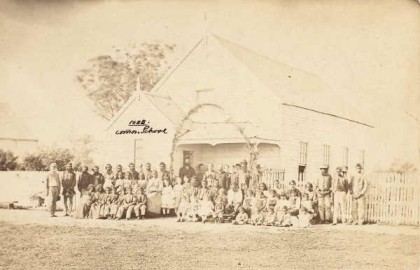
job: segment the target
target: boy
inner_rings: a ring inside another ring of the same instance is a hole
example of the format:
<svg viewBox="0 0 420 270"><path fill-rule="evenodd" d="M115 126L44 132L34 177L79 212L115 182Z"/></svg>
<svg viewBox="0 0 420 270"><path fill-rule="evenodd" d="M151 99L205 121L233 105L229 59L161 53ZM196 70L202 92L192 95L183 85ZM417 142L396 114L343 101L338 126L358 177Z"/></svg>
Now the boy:
<svg viewBox="0 0 420 270"><path fill-rule="evenodd" d="M223 223L223 216L224 212L227 202L226 196L224 194L224 188L220 189L217 197L215 200L215 210L213 216L215 220L216 223ZM219 182L215 182L213 183L217 183Z"/></svg>
<svg viewBox="0 0 420 270"><path fill-rule="evenodd" d="M145 219L145 216L147 208L147 197L145 193L144 188L140 188L138 193L136 196L137 203L134 207L134 209L135 215L138 220L141 219Z"/></svg>

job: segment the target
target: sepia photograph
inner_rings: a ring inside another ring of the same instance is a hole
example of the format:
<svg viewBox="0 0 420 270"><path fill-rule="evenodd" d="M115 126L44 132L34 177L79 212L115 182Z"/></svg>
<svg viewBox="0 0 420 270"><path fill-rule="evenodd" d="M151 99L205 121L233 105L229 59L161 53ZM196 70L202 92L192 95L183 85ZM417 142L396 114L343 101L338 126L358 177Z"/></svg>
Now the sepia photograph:
<svg viewBox="0 0 420 270"><path fill-rule="evenodd" d="M415 0L350 1L340 0L229 0L225 1L159 0L2 0L0 8L0 269L344 269L349 270L420 269L420 2Z"/></svg>

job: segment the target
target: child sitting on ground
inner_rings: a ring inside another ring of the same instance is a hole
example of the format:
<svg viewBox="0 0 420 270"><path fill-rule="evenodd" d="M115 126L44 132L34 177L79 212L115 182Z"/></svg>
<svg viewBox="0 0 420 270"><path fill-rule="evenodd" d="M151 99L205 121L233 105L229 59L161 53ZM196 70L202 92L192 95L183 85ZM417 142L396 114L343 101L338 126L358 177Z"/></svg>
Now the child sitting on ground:
<svg viewBox="0 0 420 270"><path fill-rule="evenodd" d="M288 212L288 207L286 206L284 206L281 210L277 211L276 217L277 219L276 225L279 227L287 227L291 226L290 214Z"/></svg>
<svg viewBox="0 0 420 270"><path fill-rule="evenodd" d="M313 215L309 213L305 207L302 207L299 212L299 217L298 215L299 222L298 227L302 228L306 228L311 226L310 221L312 220L313 216Z"/></svg>
<svg viewBox="0 0 420 270"><path fill-rule="evenodd" d="M255 226L258 226L263 225L263 224L265 220L265 216L263 211L259 209L256 209L256 211L251 219L251 224Z"/></svg>
<svg viewBox="0 0 420 270"><path fill-rule="evenodd" d="M208 195L204 195L203 199L200 204L199 215L201 217L202 223L205 223L209 217L213 215L214 205L211 200L210 200Z"/></svg>
<svg viewBox="0 0 420 270"><path fill-rule="evenodd" d="M239 212L236 217L235 220L232 221L232 224L237 225L243 225L247 223L248 221L248 216L246 212L245 211L244 207L239 207L238 210Z"/></svg>
<svg viewBox="0 0 420 270"><path fill-rule="evenodd" d="M268 211L265 216L264 223L265 226L274 226L276 223L276 214L273 207L270 207L269 206Z"/></svg>

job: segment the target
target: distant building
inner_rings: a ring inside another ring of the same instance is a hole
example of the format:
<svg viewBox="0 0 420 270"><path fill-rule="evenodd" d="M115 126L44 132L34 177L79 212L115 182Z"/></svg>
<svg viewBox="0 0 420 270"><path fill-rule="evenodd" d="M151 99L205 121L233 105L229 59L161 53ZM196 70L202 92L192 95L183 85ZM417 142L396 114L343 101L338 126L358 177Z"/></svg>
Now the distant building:
<svg viewBox="0 0 420 270"><path fill-rule="evenodd" d="M31 137L27 135L26 130L22 121L16 116L12 110L8 105L4 103L0 103L0 149L12 152L20 157L27 153L34 151L38 145L38 140Z"/></svg>
<svg viewBox="0 0 420 270"><path fill-rule="evenodd" d="M186 134L179 137L174 158L174 172L177 173L185 158L190 157L194 167L201 163L227 164L231 166L245 159L250 160L249 142L258 153L258 161L263 168L285 170L285 178L306 181L319 173L319 166L325 164L331 167L347 165L352 168L356 162L367 163L371 126L355 119L356 111L346 109L346 102L342 100L335 100L320 79L314 75L278 62L217 36L211 35L200 40L155 86L149 93L138 91L111 121L107 131L108 149L102 151L109 162L126 164L133 161L138 164L150 161L156 166L160 160L168 163L174 135L177 131ZM166 134L120 134L143 129L141 119L154 129L166 129ZM201 108L185 123L183 131L178 126L191 110L201 104Z"/></svg>

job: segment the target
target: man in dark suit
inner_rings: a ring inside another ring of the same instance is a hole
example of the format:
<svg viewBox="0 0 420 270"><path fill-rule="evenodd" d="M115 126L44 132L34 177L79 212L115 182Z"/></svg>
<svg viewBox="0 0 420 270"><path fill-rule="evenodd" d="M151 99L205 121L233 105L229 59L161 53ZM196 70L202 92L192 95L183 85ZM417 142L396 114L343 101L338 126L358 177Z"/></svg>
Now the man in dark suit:
<svg viewBox="0 0 420 270"><path fill-rule="evenodd" d="M190 180L191 178L191 177L196 175L195 171L190 165L190 159L188 158L187 157L184 161L184 166L180 168L178 177L179 176L182 180L186 175Z"/></svg>

